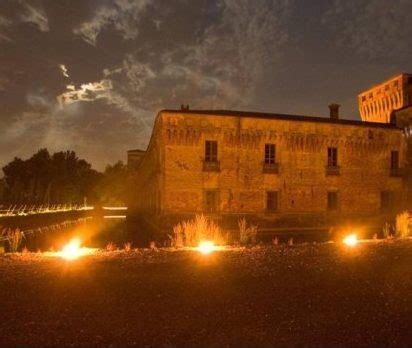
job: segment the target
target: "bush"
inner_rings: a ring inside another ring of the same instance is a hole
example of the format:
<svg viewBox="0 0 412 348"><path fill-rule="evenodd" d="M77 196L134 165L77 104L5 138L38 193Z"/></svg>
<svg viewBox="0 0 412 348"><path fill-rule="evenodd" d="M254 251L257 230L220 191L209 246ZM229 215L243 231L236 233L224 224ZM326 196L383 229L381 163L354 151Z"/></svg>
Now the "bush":
<svg viewBox="0 0 412 348"><path fill-rule="evenodd" d="M382 233L383 231L383 237L387 239L393 237L393 226L389 223L386 222L383 227Z"/></svg>
<svg viewBox="0 0 412 348"><path fill-rule="evenodd" d="M24 237L24 233L19 230L18 228L13 230L9 228L10 229L4 229L2 233L3 236L7 242L8 243L10 252L17 252L18 249Z"/></svg>
<svg viewBox="0 0 412 348"><path fill-rule="evenodd" d="M396 236L402 238L406 238L409 234L409 212L405 211L402 213L397 215L396 218Z"/></svg>
<svg viewBox="0 0 412 348"><path fill-rule="evenodd" d="M196 246L202 241L211 241L218 245L223 245L227 244L227 234L223 233L219 226L209 219L202 214L200 215L196 215L194 219L185 221L174 226L173 230L173 234L170 238L173 246L177 247L188 246Z"/></svg>
<svg viewBox="0 0 412 348"><path fill-rule="evenodd" d="M255 244L256 242L257 233L258 229L256 225L251 225L247 226L247 223L245 218L243 218L238 221L240 240L241 244L248 244L250 243Z"/></svg>
<svg viewBox="0 0 412 348"><path fill-rule="evenodd" d="M107 251L111 252L117 250L117 247L115 243L111 242L109 242L106 246L106 251Z"/></svg>
<svg viewBox="0 0 412 348"><path fill-rule="evenodd" d="M171 237L169 234L169 237L171 241L171 246L177 248L185 247L184 246L184 231L183 227L181 223L179 223L173 227L173 234Z"/></svg>

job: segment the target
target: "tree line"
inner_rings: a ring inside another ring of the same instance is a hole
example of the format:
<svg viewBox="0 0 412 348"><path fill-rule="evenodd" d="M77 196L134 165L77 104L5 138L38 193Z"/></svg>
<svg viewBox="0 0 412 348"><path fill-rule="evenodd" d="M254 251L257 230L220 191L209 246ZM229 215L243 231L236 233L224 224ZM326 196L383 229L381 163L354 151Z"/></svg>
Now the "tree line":
<svg viewBox="0 0 412 348"><path fill-rule="evenodd" d="M0 183L0 204L29 204L42 205L65 204L101 204L122 205L126 204L127 183L129 178L129 172L126 165L121 162L107 166L103 173L93 169L90 163L83 159L79 159L73 151L57 152L52 154L46 149L41 149L31 157L25 160L16 157L9 163L3 167L3 177Z"/></svg>

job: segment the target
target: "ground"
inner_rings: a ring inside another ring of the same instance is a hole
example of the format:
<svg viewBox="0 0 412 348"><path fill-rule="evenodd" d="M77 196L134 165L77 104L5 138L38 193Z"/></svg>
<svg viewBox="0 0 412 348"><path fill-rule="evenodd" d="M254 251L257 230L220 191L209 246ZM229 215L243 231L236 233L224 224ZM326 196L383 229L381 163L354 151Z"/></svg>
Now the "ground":
<svg viewBox="0 0 412 348"><path fill-rule="evenodd" d="M206 256L193 251L141 251L101 253L70 262L54 258L36 255L0 256L0 296L1 300L0 345L118 345L191 346L195 345L220 346L263 346L292 344L389 345L412 345L412 240L363 244L351 249L338 244L313 244L309 245L260 247L222 251Z"/></svg>

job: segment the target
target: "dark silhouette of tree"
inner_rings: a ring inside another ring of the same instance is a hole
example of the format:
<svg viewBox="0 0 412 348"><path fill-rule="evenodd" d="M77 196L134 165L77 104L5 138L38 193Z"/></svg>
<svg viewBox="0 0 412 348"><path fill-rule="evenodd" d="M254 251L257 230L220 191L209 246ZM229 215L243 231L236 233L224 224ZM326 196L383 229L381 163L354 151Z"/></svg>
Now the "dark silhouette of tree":
<svg viewBox="0 0 412 348"><path fill-rule="evenodd" d="M107 166L103 175L96 188L96 192L99 198L99 200L103 205L118 206L123 206L127 203L128 191L129 171L126 165L125 166L121 160L113 165L109 165Z"/></svg>
<svg viewBox="0 0 412 348"><path fill-rule="evenodd" d="M3 179L4 183L3 202L13 204L68 204L73 203L81 204L86 198L90 202L96 202L95 186L101 178L101 174L91 168L91 165L83 159L79 159L73 151L59 152L55 153L51 156L46 149L41 149L29 159L25 160L16 158L5 166L3 167L4 177Z"/></svg>

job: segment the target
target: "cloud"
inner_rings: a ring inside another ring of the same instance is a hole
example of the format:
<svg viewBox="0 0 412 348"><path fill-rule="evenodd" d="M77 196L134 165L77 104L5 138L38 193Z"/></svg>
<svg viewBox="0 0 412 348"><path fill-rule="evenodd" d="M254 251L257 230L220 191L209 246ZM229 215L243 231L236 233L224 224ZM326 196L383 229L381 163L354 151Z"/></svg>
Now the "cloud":
<svg viewBox="0 0 412 348"><path fill-rule="evenodd" d="M289 39L287 24L294 2L285 0L258 0L253 2L245 0L221 0L217 2L215 20L211 22L189 43L191 38L163 45L166 49L157 46L157 54L153 56L144 54L139 50L125 57L121 71L128 82L127 89L122 89L132 104L151 110L173 105L177 106L183 103L190 103L193 107L204 108L222 108L241 107L250 104L258 86L264 78L266 69L278 58L280 49ZM145 51L151 51L150 47L145 47ZM165 27L169 24L165 21Z"/></svg>
<svg viewBox="0 0 412 348"><path fill-rule="evenodd" d="M357 53L370 60L383 59L390 57L392 61L396 61L410 55L410 48L412 45L412 27L410 24L410 15L412 12L412 2L408 0L396 0L392 1L380 0L334 0L332 7L325 15L322 23L327 26L336 37L336 41L339 46L354 50Z"/></svg>
<svg viewBox="0 0 412 348"><path fill-rule="evenodd" d="M60 64L59 67L63 76L67 78L71 78L70 77L68 73L68 70L64 64Z"/></svg>
<svg viewBox="0 0 412 348"><path fill-rule="evenodd" d="M37 26L38 29L43 32L47 32L50 30L47 16L44 10L44 9L33 6L24 1L23 6L23 11L21 15L20 16L20 20L23 22L27 23L31 23Z"/></svg>
<svg viewBox="0 0 412 348"><path fill-rule="evenodd" d="M2 16L0 16L0 28L3 27L8 27L12 25L12 21Z"/></svg>
<svg viewBox="0 0 412 348"><path fill-rule="evenodd" d="M138 27L139 20L146 7L151 2L148 0L140 0L136 1L132 0L114 0L112 5L106 5L99 7L90 20L82 23L81 25L73 29L73 33L79 36L88 43L92 45L96 45L97 39L101 31L111 26L116 30L121 33L124 39L127 40L136 38L139 32Z"/></svg>
<svg viewBox="0 0 412 348"><path fill-rule="evenodd" d="M14 23L12 21L2 16L0 16L0 42L5 41L10 42L14 41L4 32Z"/></svg>
<svg viewBox="0 0 412 348"><path fill-rule="evenodd" d="M83 101L90 102L103 98L107 98L110 90L112 89L112 84L111 80L105 79L98 82L85 83L81 85L77 90L74 85L66 85L67 91L56 97L61 108L71 104Z"/></svg>

